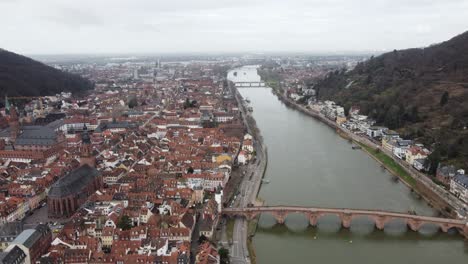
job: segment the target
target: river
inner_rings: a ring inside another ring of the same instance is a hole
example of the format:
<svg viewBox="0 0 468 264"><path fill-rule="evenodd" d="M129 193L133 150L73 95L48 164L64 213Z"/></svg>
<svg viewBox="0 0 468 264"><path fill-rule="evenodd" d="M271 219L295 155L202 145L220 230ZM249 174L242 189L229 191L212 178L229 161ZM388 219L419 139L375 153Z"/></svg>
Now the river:
<svg viewBox="0 0 468 264"><path fill-rule="evenodd" d="M428 206L422 199L418 199L405 185L397 181L364 152L359 150L353 150L350 143L324 124L295 110L288 108L272 93L270 88L241 88L240 91L244 98L248 98L254 110L253 114L268 149L268 166L265 177L272 182L262 185L259 195L269 205L302 205L320 207L378 209L402 212L413 210L422 215L436 215L435 211ZM358 263L419 263L464 262L468 260L468 245L458 234L440 234L435 226L424 225L418 233L407 231L406 225L399 221L392 221L385 226L385 231L376 231L369 219L363 218L354 219L349 230L341 229L339 219L335 216L325 216L319 219L318 227L308 227L308 221L303 215L295 214L287 216L285 225L276 225L273 216L265 214L260 217L259 226L254 237L254 243L258 264L289 263L341 263L345 262ZM252 80L258 80L258 76L254 67L245 67L236 70L243 81L248 80L248 75L252 75ZM236 77L231 73L227 75L231 80L236 81Z"/></svg>

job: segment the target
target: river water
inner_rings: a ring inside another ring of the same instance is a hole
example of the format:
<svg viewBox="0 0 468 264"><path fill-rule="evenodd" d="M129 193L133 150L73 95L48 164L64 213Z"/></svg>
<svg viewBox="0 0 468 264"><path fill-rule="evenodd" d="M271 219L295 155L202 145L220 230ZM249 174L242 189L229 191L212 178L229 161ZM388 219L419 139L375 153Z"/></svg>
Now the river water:
<svg viewBox="0 0 468 264"><path fill-rule="evenodd" d="M363 151L351 149L351 144L322 123L295 110L288 108L273 95L270 88L241 88L240 91L244 98L248 98L254 110L253 115L262 134L268 150L268 166L265 177L272 182L262 185L259 197L265 200L267 205L300 205L320 207L378 209L402 212L413 210L422 215L436 215L436 212L419 199L404 185L396 180ZM308 221L303 215L295 214L287 216L285 225L276 225L273 216L265 214L260 217L259 225L254 240L258 263L262 264L283 263L391 263L465 263L468 259L468 245L458 234L445 234L438 232L436 226L424 225L419 232L407 231L405 224L396 220L387 224L384 231L374 230L373 224L368 218L354 218L350 230L341 229L338 216L325 216L319 219L318 227L308 227ZM259 80L255 67L245 67L234 71L241 72L242 81L248 80L247 75L252 75L252 80ZM236 77L231 73L227 76L235 82Z"/></svg>

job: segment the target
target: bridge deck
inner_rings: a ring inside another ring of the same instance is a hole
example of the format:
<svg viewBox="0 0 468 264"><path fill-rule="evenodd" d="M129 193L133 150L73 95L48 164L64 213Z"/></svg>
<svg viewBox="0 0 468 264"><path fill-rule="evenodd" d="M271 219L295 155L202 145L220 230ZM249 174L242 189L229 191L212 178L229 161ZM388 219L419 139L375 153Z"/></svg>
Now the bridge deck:
<svg viewBox="0 0 468 264"><path fill-rule="evenodd" d="M335 214L348 214L355 215L378 216L384 216L396 218L412 219L426 222L445 223L450 224L465 225L468 223L464 220L452 219L436 217L415 215L389 211L377 210L337 208L304 207L298 206L262 206L258 207L232 208L223 208L223 213L234 214L238 213L273 212L286 212L290 213L299 212L305 213L308 212L312 213Z"/></svg>

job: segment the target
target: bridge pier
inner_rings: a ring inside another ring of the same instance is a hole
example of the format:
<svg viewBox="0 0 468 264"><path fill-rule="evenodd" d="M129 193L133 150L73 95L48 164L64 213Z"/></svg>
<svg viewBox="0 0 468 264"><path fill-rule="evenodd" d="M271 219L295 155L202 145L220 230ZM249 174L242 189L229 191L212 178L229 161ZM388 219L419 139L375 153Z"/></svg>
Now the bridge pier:
<svg viewBox="0 0 468 264"><path fill-rule="evenodd" d="M340 214L339 216L341 220L342 227L348 229L350 228L352 219L352 214L348 213L342 213L344 214Z"/></svg>
<svg viewBox="0 0 468 264"><path fill-rule="evenodd" d="M283 224L285 223L286 215L287 217L287 212L283 211L274 211L276 212L272 212L273 217L275 218L277 223L279 224Z"/></svg>
<svg viewBox="0 0 468 264"><path fill-rule="evenodd" d="M413 219L408 219L406 222L408 227L413 231L417 232L422 225L423 223L420 221Z"/></svg>
<svg viewBox="0 0 468 264"><path fill-rule="evenodd" d="M388 218L384 216L378 216L374 217L374 219L375 227L379 230L384 230L385 224L388 220L389 222L389 218Z"/></svg>
<svg viewBox="0 0 468 264"><path fill-rule="evenodd" d="M439 226L441 231L445 233L449 232L448 231L451 227L447 224L440 224Z"/></svg>
<svg viewBox="0 0 468 264"><path fill-rule="evenodd" d="M258 215L260 213L256 212L254 212L248 211L250 212L246 212L244 215L247 219L248 220L250 221L255 219Z"/></svg>
<svg viewBox="0 0 468 264"><path fill-rule="evenodd" d="M317 226L318 218L319 218L319 214L314 212L306 212L305 215L306 217L309 221L310 226L314 226L313 227Z"/></svg>
<svg viewBox="0 0 468 264"><path fill-rule="evenodd" d="M463 234L468 241L468 222L467 222L464 227L463 230Z"/></svg>

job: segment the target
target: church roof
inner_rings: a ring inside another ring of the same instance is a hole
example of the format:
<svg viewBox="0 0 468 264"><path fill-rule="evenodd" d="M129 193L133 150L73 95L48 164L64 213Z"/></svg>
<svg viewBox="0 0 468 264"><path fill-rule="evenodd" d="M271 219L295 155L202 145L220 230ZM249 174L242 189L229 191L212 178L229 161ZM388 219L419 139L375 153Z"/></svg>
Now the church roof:
<svg viewBox="0 0 468 264"><path fill-rule="evenodd" d="M49 198L60 198L79 193L92 181L99 175L99 172L94 168L86 164L84 164L63 177L53 184L48 194Z"/></svg>
<svg viewBox="0 0 468 264"><path fill-rule="evenodd" d="M22 132L15 141L15 145L52 145L56 143L57 136L54 130L48 127L42 126L22 126Z"/></svg>
<svg viewBox="0 0 468 264"><path fill-rule="evenodd" d="M54 145L57 141L57 136L53 128L45 126L22 126L21 131L17 138L16 137L15 145ZM0 137L10 137L10 126L0 132Z"/></svg>

